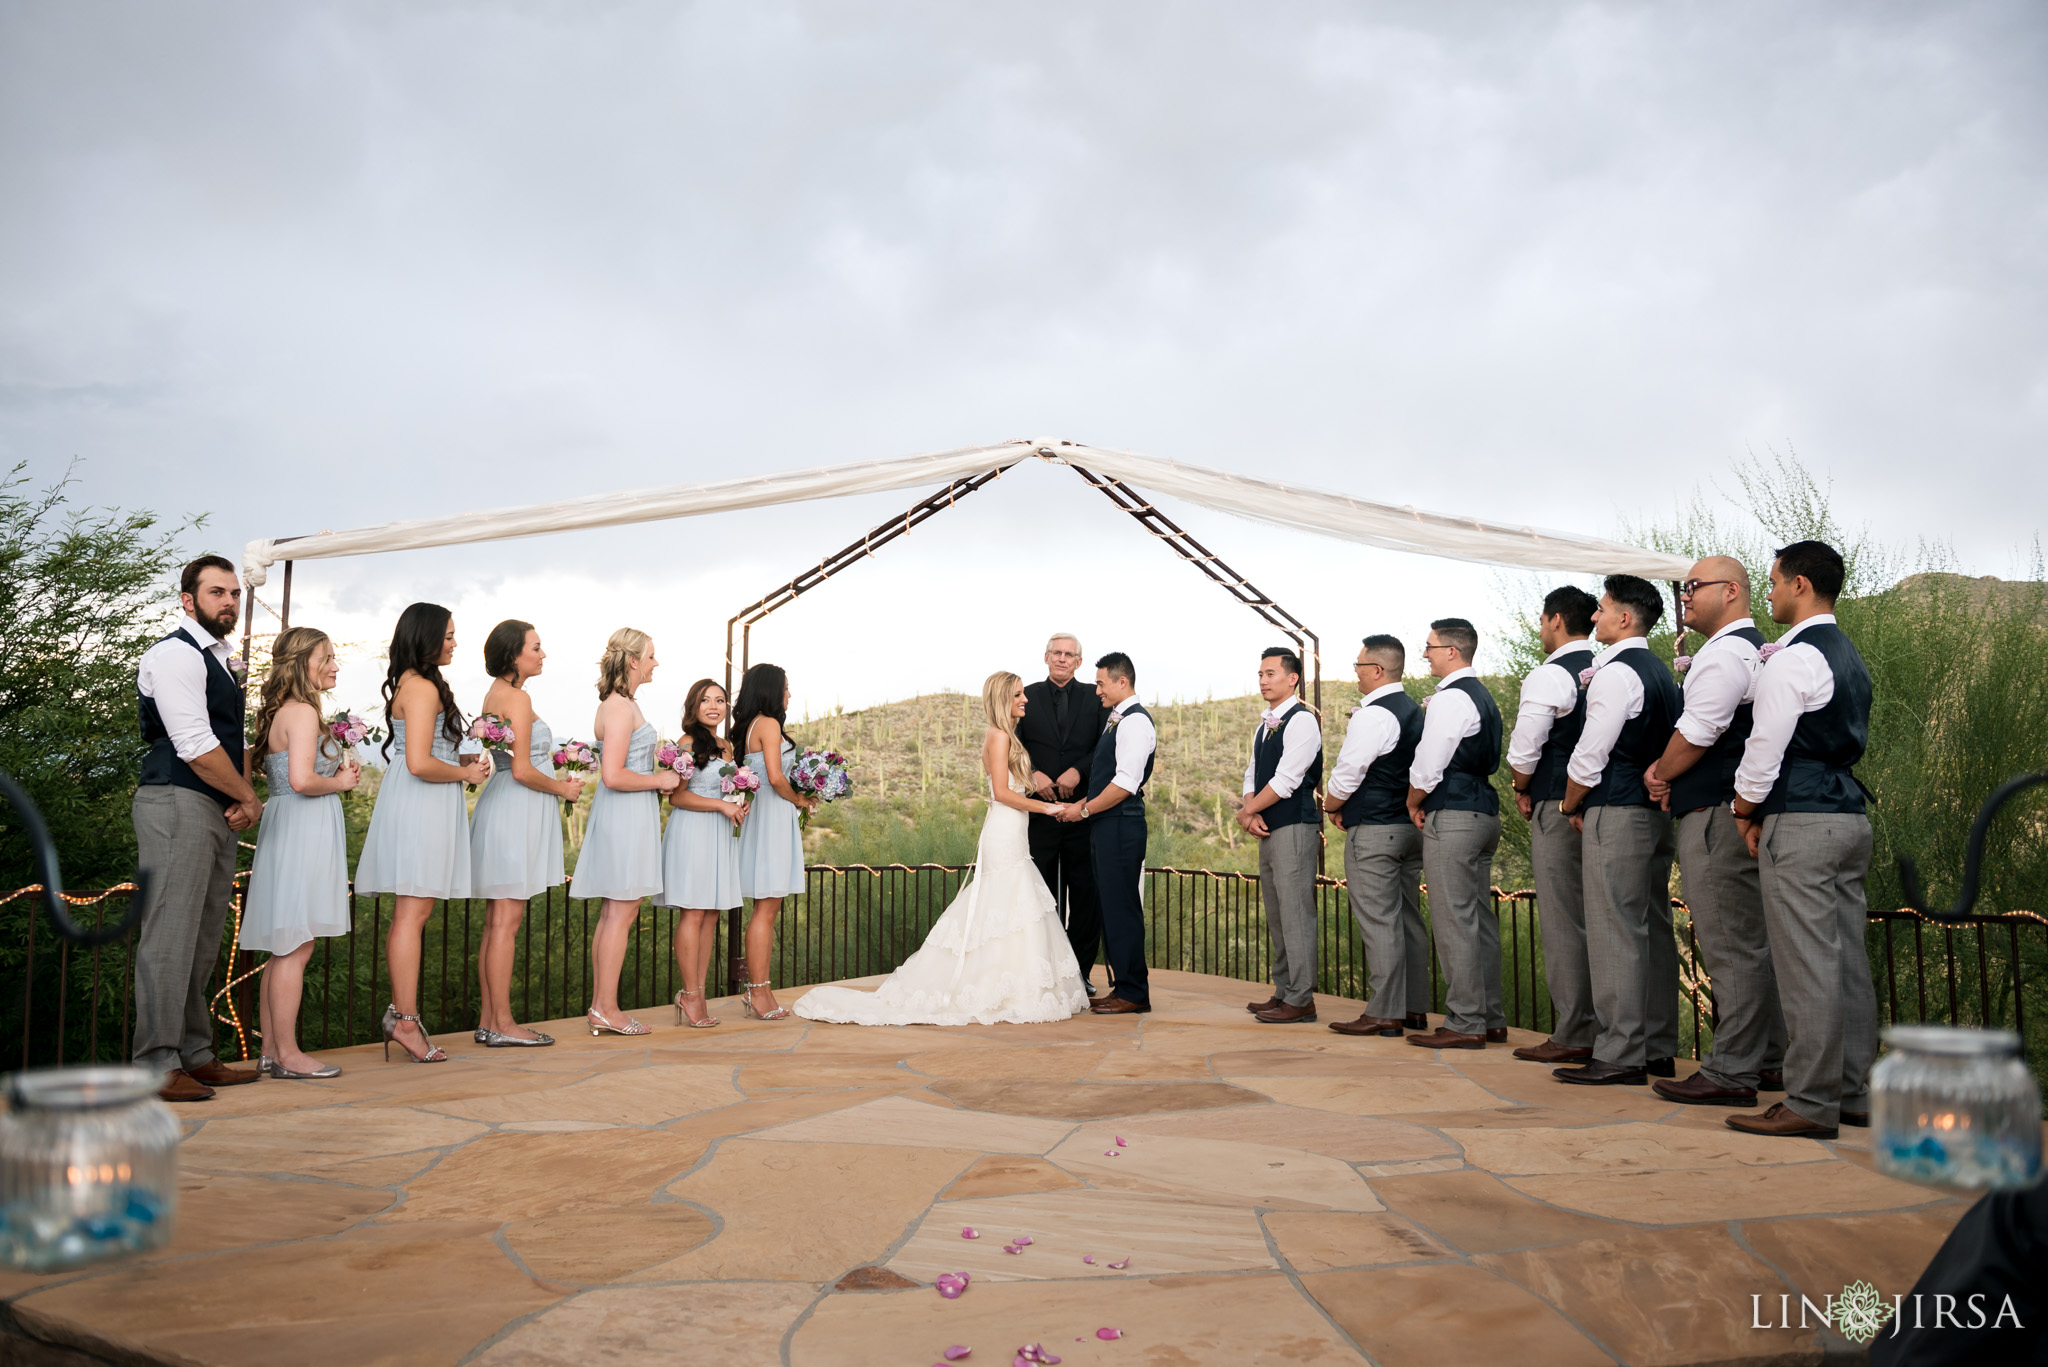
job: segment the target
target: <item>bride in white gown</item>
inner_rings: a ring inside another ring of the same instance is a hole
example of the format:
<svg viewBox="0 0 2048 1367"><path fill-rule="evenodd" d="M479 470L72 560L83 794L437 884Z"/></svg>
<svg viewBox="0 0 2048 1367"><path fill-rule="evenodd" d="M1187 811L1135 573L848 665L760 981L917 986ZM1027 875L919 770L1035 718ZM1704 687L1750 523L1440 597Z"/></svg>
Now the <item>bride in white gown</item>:
<svg viewBox="0 0 2048 1367"><path fill-rule="evenodd" d="M873 992L838 986L815 986L794 1004L795 1015L814 1020L869 1025L1033 1023L1064 1020L1086 1009L1087 999L1077 961L1057 914L1056 904L1028 853L1027 813L1057 815L1064 806L1026 797L1030 769L1015 726L1025 709L1024 685L1016 673L998 672L985 681L983 696L989 722L981 753L992 800L979 841L976 870L933 927L924 943Z"/></svg>

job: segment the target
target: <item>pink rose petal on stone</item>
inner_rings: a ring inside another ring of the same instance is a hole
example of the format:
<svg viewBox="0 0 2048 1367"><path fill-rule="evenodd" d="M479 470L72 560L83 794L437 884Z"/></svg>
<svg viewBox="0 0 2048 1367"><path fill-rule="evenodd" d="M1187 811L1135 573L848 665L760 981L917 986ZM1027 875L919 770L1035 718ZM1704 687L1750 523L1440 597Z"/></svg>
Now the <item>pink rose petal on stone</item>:
<svg viewBox="0 0 2048 1367"><path fill-rule="evenodd" d="M1094 1260L1092 1254L1088 1255L1082 1255L1081 1261L1085 1264L1092 1265L1094 1264Z"/></svg>
<svg viewBox="0 0 2048 1367"><path fill-rule="evenodd" d="M961 1231L961 1238L971 1240L979 1238L979 1232L975 1229L971 1227L964 1227Z"/></svg>
<svg viewBox="0 0 2048 1367"><path fill-rule="evenodd" d="M1099 1340L1112 1341L1120 1339L1123 1335L1121 1330L1107 1327L1102 1327L1095 1331L1095 1335Z"/></svg>
<svg viewBox="0 0 2048 1367"><path fill-rule="evenodd" d="M942 1355L948 1362L966 1358L972 1352L969 1346L956 1344L943 1349Z"/></svg>
<svg viewBox="0 0 2048 1367"><path fill-rule="evenodd" d="M969 1281L967 1274L942 1273L935 1280L935 1288L942 1297L948 1299L957 1299L967 1288Z"/></svg>
<svg viewBox="0 0 2048 1367"><path fill-rule="evenodd" d="M1113 1270L1122 1270L1129 1266L1131 1260L1128 1255L1125 1259L1107 1264L1107 1267Z"/></svg>
<svg viewBox="0 0 2048 1367"><path fill-rule="evenodd" d="M1034 1241L1029 1235L1023 1236L1016 1236L1009 1242L1019 1246L1030 1246Z"/></svg>

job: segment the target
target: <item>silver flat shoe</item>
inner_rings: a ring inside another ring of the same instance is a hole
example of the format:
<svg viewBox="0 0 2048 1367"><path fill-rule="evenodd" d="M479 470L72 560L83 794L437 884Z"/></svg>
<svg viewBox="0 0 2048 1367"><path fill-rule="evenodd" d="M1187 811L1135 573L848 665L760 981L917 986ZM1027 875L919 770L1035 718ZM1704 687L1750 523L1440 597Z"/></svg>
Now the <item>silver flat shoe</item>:
<svg viewBox="0 0 2048 1367"><path fill-rule="evenodd" d="M492 1048L513 1047L540 1047L555 1044L554 1037L534 1030L532 1039L521 1038L480 1027L473 1033L476 1043Z"/></svg>
<svg viewBox="0 0 2048 1367"><path fill-rule="evenodd" d="M312 1071L297 1072L286 1069L274 1059L265 1055L260 1058L258 1072L268 1077L287 1080L322 1080L340 1076L343 1070L335 1065L329 1064Z"/></svg>

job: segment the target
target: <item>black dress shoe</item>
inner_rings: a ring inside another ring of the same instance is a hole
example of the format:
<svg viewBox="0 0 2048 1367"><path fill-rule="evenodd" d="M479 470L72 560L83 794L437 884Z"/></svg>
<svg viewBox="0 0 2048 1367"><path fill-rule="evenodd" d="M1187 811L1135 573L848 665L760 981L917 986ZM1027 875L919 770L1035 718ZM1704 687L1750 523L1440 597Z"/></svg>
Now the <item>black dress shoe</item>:
<svg viewBox="0 0 2048 1367"><path fill-rule="evenodd" d="M1765 1070L1760 1072L1759 1077L1758 1090L1763 1091L1782 1092L1786 1089L1783 1070Z"/></svg>
<svg viewBox="0 0 2048 1367"><path fill-rule="evenodd" d="M1430 1029L1427 1014L1418 1012L1419 1013L1408 1013L1405 1017L1403 1023L1405 1029L1412 1031L1426 1031Z"/></svg>
<svg viewBox="0 0 2048 1367"><path fill-rule="evenodd" d="M1664 1078L1675 1078L1675 1059L1668 1058L1652 1058L1647 1060L1644 1071L1649 1075Z"/></svg>
<svg viewBox="0 0 2048 1367"><path fill-rule="evenodd" d="M1486 1042L1495 1044L1508 1042L1508 1031L1506 1027L1490 1027L1485 1030L1484 1037Z"/></svg>
<svg viewBox="0 0 2048 1367"><path fill-rule="evenodd" d="M1088 998L1094 998L1097 994L1097 990L1091 981L1084 979L1084 989Z"/></svg>
<svg viewBox="0 0 2048 1367"><path fill-rule="evenodd" d="M1648 1078L1644 1068L1600 1061L1596 1058L1577 1068L1560 1068L1553 1070L1553 1076L1561 1082L1583 1085L1647 1085Z"/></svg>

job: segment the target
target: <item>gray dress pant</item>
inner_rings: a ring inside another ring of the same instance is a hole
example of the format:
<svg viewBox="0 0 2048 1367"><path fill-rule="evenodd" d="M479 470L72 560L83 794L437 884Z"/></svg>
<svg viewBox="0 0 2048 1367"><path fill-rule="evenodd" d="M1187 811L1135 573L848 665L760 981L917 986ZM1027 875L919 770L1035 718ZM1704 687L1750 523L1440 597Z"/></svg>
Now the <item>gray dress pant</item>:
<svg viewBox="0 0 2048 1367"><path fill-rule="evenodd" d="M132 1055L135 1064L167 1076L177 1069L203 1066L215 1058L208 984L222 957L224 929L232 904L237 842L218 802L193 790L168 784L139 786L131 807L138 845L138 867L149 871L152 885L139 930L134 958L136 1019Z"/></svg>
<svg viewBox="0 0 2048 1367"><path fill-rule="evenodd" d="M1259 864L1260 885L1272 950L1272 976L1275 996L1290 1006L1312 1006L1317 979L1317 912L1315 892L1321 823L1299 822L1273 829L1260 843Z"/></svg>
<svg viewBox="0 0 2048 1367"><path fill-rule="evenodd" d="M1354 826L1344 832L1346 882L1350 905L1360 933L1370 979L1370 995L1364 1014L1397 1021L1410 1014L1424 1014L1430 1009L1429 932L1421 914L1420 884L1423 876L1422 834L1404 819L1396 823Z"/></svg>
<svg viewBox="0 0 2048 1367"><path fill-rule="evenodd" d="M1761 893L1788 1036L1785 1060L1787 1107L1815 1124L1835 1126L1842 1111L1869 1113L1868 1078L1877 1052L1877 1004L1865 942L1867 911L1865 882L1872 851L1872 832L1865 814L1781 813L1764 818L1759 851Z"/></svg>
<svg viewBox="0 0 2048 1367"><path fill-rule="evenodd" d="M1427 814L1423 831L1423 856L1428 886L1431 929L1446 985L1445 1027L1459 1033L1479 1035L1489 1028L1504 1028L1499 925L1491 900L1492 864L1501 828L1499 816L1469 811L1439 810Z"/></svg>
<svg viewBox="0 0 2048 1367"><path fill-rule="evenodd" d="M1760 1071L1783 1069L1787 1029L1779 1002L1762 902L1759 860L1750 856L1729 807L1715 806L1684 814L1677 824L1677 847L1682 883L1703 968L1709 976L1715 1011L1713 1048L1699 1070L1718 1086L1756 1088Z"/></svg>
<svg viewBox="0 0 2048 1367"><path fill-rule="evenodd" d="M1597 806L1584 813L1585 911L1589 966L1599 1030L1594 1046L1595 1060L1639 1068L1650 1058L1675 1058L1678 1040L1678 971L1669 886L1675 843L1673 823L1663 811L1645 806Z"/></svg>
<svg viewBox="0 0 2048 1367"><path fill-rule="evenodd" d="M1547 984L1556 1017L1550 1039L1560 1046L1590 1048L1599 1030L1594 1008L1586 942L1583 840L1554 800L1534 802L1531 820L1531 855Z"/></svg>

